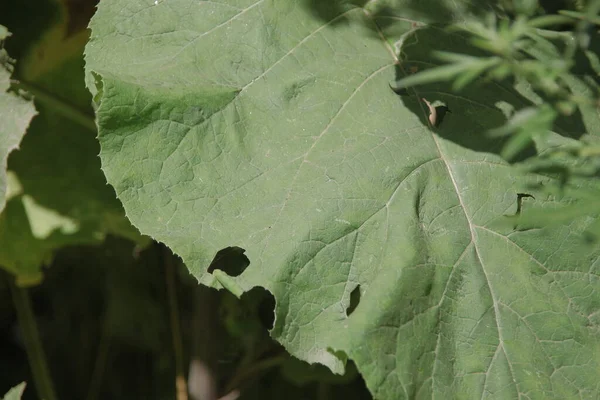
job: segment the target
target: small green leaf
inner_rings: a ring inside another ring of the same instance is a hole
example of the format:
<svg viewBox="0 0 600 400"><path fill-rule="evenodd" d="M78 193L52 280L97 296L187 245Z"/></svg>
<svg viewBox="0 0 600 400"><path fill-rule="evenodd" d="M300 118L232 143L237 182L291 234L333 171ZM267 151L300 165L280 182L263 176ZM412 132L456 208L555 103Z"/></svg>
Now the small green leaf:
<svg viewBox="0 0 600 400"><path fill-rule="evenodd" d="M406 88L426 84L449 80L464 71L466 66L462 64L451 64L447 65L430 68L424 71L413 74L399 80L395 85L399 88Z"/></svg>
<svg viewBox="0 0 600 400"><path fill-rule="evenodd" d="M557 115L555 111L549 106L539 108L529 107L516 112L506 124L499 128L494 129L488 132L491 137L498 137L512 135L502 150L501 154L506 160L511 160L527 146L532 141L535 136L542 135L546 135L551 131L553 123Z"/></svg>
<svg viewBox="0 0 600 400"><path fill-rule="evenodd" d="M580 12L567 10L560 10L559 13L565 16L590 22L597 25L600 25L600 16L592 15L588 15L590 14Z"/></svg>
<svg viewBox="0 0 600 400"><path fill-rule="evenodd" d="M573 22L573 18L566 15L543 15L545 16L536 17L528 20L527 25L533 28L539 28L556 25L567 24Z"/></svg>
<svg viewBox="0 0 600 400"><path fill-rule="evenodd" d="M453 83L453 89L457 91L461 90L469 84L482 76L486 70L492 68L503 61L496 57L488 59L482 59L478 62L469 64L468 67L466 65L465 71L458 76Z"/></svg>

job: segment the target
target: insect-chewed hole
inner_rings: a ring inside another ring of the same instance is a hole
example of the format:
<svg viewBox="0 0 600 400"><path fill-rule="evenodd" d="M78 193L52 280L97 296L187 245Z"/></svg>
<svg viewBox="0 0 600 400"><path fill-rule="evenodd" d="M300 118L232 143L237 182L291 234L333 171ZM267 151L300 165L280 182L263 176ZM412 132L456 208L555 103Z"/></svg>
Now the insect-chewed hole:
<svg viewBox="0 0 600 400"><path fill-rule="evenodd" d="M350 295L350 303L347 309L346 310L346 314L348 318L354 311L359 304L360 302L361 294L360 289L360 285L357 285L353 290Z"/></svg>
<svg viewBox="0 0 600 400"><path fill-rule="evenodd" d="M233 277L238 276L250 265L250 261L245 254L245 249L236 246L232 246L219 250L216 254L207 271L210 273L217 269L221 270Z"/></svg>
<svg viewBox="0 0 600 400"><path fill-rule="evenodd" d="M522 210L523 199L528 198L533 198L535 201L535 197L533 195L525 193L517 193L517 209L515 215L520 215Z"/></svg>
<svg viewBox="0 0 600 400"><path fill-rule="evenodd" d="M261 287L254 287L250 292L254 291L258 292L261 300L258 305L258 317L264 327L269 330L273 328L274 321L275 317L275 308L276 304L274 296L267 290Z"/></svg>

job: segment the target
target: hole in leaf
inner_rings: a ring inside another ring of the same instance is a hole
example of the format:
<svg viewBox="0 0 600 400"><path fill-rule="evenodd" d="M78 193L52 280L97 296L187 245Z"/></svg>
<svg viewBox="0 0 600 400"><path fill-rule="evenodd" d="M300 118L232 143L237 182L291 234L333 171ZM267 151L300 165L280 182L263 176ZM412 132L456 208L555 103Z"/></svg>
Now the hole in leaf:
<svg viewBox="0 0 600 400"><path fill-rule="evenodd" d="M235 246L231 246L218 251L216 254L207 271L210 273L217 269L224 271L228 275L233 277L238 276L250 265L250 261L245 254L245 249Z"/></svg>
<svg viewBox="0 0 600 400"><path fill-rule="evenodd" d="M262 287L255 287L246 292L238 299L232 297L229 305L236 304L235 308L236 312L233 318L236 324L240 324L241 329L249 330L245 333L249 334L253 326L257 329L264 330L269 330L273 327L275 316L275 301L274 297L269 291Z"/></svg>
<svg viewBox="0 0 600 400"><path fill-rule="evenodd" d="M275 310L276 302L274 296L267 290L261 287L257 287L252 289L261 292L262 299L261 300L258 307L258 313L259 319L264 327L269 330L273 328L275 316Z"/></svg>
<svg viewBox="0 0 600 400"><path fill-rule="evenodd" d="M99 105L101 98L102 100L103 94L103 83L102 76L94 71L90 71L94 79L94 83L96 91L96 93L94 96L93 101L97 104Z"/></svg>
<svg viewBox="0 0 600 400"><path fill-rule="evenodd" d="M445 105L435 106L437 117L436 126L442 125L441 124L446 116L447 113L452 113L452 111Z"/></svg>
<svg viewBox="0 0 600 400"><path fill-rule="evenodd" d="M350 303L346 311L347 317L349 317L354 311L359 304L361 295L360 290L360 285L357 285L353 290L350 295Z"/></svg>
<svg viewBox="0 0 600 400"><path fill-rule="evenodd" d="M535 199L536 198L532 195L524 193L517 193L517 210L515 215L519 215L521 214L522 206L522 202L524 198L531 198Z"/></svg>

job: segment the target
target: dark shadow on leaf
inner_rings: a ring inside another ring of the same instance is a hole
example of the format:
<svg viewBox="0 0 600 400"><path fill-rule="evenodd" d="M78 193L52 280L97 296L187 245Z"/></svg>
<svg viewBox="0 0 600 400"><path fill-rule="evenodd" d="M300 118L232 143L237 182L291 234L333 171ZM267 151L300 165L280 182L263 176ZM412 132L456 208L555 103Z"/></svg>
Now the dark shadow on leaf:
<svg viewBox="0 0 600 400"><path fill-rule="evenodd" d="M425 288L424 291L423 295L426 297L427 296L429 296L433 287L433 283L430 282Z"/></svg>
<svg viewBox="0 0 600 400"><path fill-rule="evenodd" d="M378 37L381 33L390 43L417 26L429 24L428 28L418 30L406 40L403 49L403 68L397 67L397 81L410 73L421 71L440 64L431 54L437 50L483 57L490 56L471 45L465 37L455 33L450 34L443 29L443 25L453 21L459 16L470 15L482 18L491 11L501 12L496 2L487 1L464 3L451 7L437 0L394 0L383 3L360 0L304 0L302 4L317 18L334 27L345 20L338 16L355 7L365 7L370 18L365 20L366 26ZM437 122L437 133L467 148L499 154L511 136L490 138L485 136L486 132L504 125L509 117L516 112L534 104L514 89L514 82L509 80L499 83L480 79L457 94L448 82L422 86L416 89L420 96L432 102L438 100L457 112L450 124L443 122L447 108L437 109L443 113ZM573 115L557 117L553 129L561 135L577 139L587 130L578 109ZM412 97L403 101L427 126L428 112ZM593 71L585 55L580 53L583 71L574 71L581 80L588 79ZM510 161L519 162L536 154L533 141ZM511 111L510 115L500 109L498 103L508 104ZM541 93L535 93L548 103L556 101Z"/></svg>
<svg viewBox="0 0 600 400"><path fill-rule="evenodd" d="M343 13L355 7L365 8L372 22L366 19L367 25L378 37L380 31L388 38L398 37L399 32L406 32L413 24L445 24L467 14L482 18L487 12L497 8L495 1L464 2L460 4L461 9L450 8L446 3L436 0L396 0L384 2L370 2L366 0L303 0L302 4L317 18L333 26L338 25L340 21L330 22Z"/></svg>
<svg viewBox="0 0 600 400"><path fill-rule="evenodd" d="M210 273L217 269L221 270L231 277L239 276L250 265L250 261L245 254L245 249L235 246L220 249L216 254L207 271Z"/></svg>
<svg viewBox="0 0 600 400"><path fill-rule="evenodd" d="M560 188L564 187L571 177L571 170L566 165L554 164L550 164L552 165L534 167L529 169L529 172L552 177L555 178ZM538 186L543 184L539 184L533 187L536 189L540 189Z"/></svg>
<svg viewBox="0 0 600 400"><path fill-rule="evenodd" d="M431 129L437 134L463 147L479 152L484 152L500 154L510 137L490 137L485 133L504 124L507 120L500 110L488 105L477 105L470 102L471 96L467 94L460 97L454 95L449 83L439 83L430 85L424 85L416 88L419 97L414 95L404 96L399 96L405 107L412 111L421 121L423 125ZM441 102L446 103L441 105L433 104L438 115L435 126L431 126L429 118L430 112L427 106L422 100L424 98L433 103ZM535 149L532 143L513 160L521 161L535 155ZM451 114L447 114L450 107L452 110Z"/></svg>
<svg viewBox="0 0 600 400"><path fill-rule="evenodd" d="M355 1L347 0L303 0L302 4L309 10L314 17L326 22L332 21L340 15L349 10L356 7L363 7L367 0L353 0ZM342 21L335 21L330 24L333 26Z"/></svg>
<svg viewBox="0 0 600 400"><path fill-rule="evenodd" d="M445 23L451 22L462 15L469 14L475 17L483 17L489 12L494 10L498 11L499 9L496 1L483 0L470 2L445 2L437 0L395 0L390 7L403 14L410 13L412 18L421 20L430 23L432 22ZM454 7L450 7L451 3Z"/></svg>
<svg viewBox="0 0 600 400"><path fill-rule="evenodd" d="M486 133L505 125L508 119L518 111L535 104L516 90L513 80L507 80L500 82L479 78L458 92L452 86L452 82L440 82L421 85L408 89L408 96L402 93L391 84L392 88L399 96L404 105L417 115L424 125L431 127L429 120L430 111L423 99L429 101L440 113L452 109L452 114L445 115L443 121L438 116L436 127L432 128L438 135L474 151L500 154L511 135L492 137ZM406 38L401 57L401 63L396 66L396 82L414 73L417 73L442 64L433 56L433 51L441 51L466 54L476 57L489 56L471 45L463 34L449 33L438 27L432 26L414 32L410 37ZM578 138L586 131L581 114L577 112L567 118L558 118L553 129L558 133L571 138ZM531 141L512 161L517 162L522 161L536 154L534 145ZM544 101L553 101L537 93Z"/></svg>
<svg viewBox="0 0 600 400"><path fill-rule="evenodd" d="M554 130L563 136L568 137L575 139L581 138L587 131L581 112L577 109L572 115L567 116L563 115L559 115L554 122Z"/></svg>
<svg viewBox="0 0 600 400"><path fill-rule="evenodd" d="M570 80L575 80L583 87L598 87L600 84L599 76L600 70L597 65L592 64L589 57L579 47L574 56L574 63L569 76ZM555 131L563 136L578 139L588 131L585 124L579 108L574 113L570 115L559 115L554 123ZM600 45L595 42L600 41L600 35L596 34L587 53L600 54ZM546 103L552 103L560 100L545 95L542 93L537 93ZM564 54L566 50L563 44L559 42L553 42L556 46L559 52ZM580 88L571 88L572 92L577 95Z"/></svg>
<svg viewBox="0 0 600 400"><path fill-rule="evenodd" d="M583 237L587 244L591 245L600 242L600 236L595 232L590 231L586 231L583 233Z"/></svg>
<svg viewBox="0 0 600 400"><path fill-rule="evenodd" d="M368 4L369 0L304 0L302 4L306 7L313 16L329 26L335 27L346 21L342 18L337 18L341 15L353 9L362 8L368 5L366 14L368 18L363 19L365 27L369 29L374 37L379 37L380 31L393 37L397 37L396 32L407 32L411 27L411 21L405 17L401 17L402 12L396 12L393 8L388 5L381 5L376 3ZM401 7L400 10L408 11L408 9ZM428 21L432 18L425 18ZM437 13L432 13L433 17Z"/></svg>

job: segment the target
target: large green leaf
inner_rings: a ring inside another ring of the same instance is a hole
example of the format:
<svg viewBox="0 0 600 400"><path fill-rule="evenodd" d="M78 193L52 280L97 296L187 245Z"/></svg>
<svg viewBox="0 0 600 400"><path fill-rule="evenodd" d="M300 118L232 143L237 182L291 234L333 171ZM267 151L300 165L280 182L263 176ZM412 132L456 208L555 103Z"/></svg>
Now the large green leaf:
<svg viewBox="0 0 600 400"><path fill-rule="evenodd" d="M501 125L510 111L528 104L528 99L508 85L482 85L460 97L435 88L400 99L388 86L404 72L398 69L395 46L428 46L437 36L404 36L424 23L462 19L472 9L461 2L368 1L367 10L342 3L278 0L197 1L185 0L132 1L104 0L92 22L92 37L86 49L87 82L99 105L97 112L103 170L139 230L169 245L202 283L226 287L238 294L258 285L267 288L276 298L274 337L297 357L342 373L346 356L354 360L374 396L379 399L420 398L592 398L599 393L600 328L599 250L584 246L579 235L591 221L581 218L564 227L517 231L497 221L517 211L517 194L529 190L523 206L557 207L560 201L529 189L532 184L546 182L549 178L522 175L497 156L503 144L482 136L488 128ZM231 245L245 249L250 265L240 276L231 276L209 265L216 252ZM444 102L453 110L438 129L429 128L427 106L419 98Z"/></svg>
<svg viewBox="0 0 600 400"><path fill-rule="evenodd" d="M19 23L19 8L16 2L12 8L3 5L0 21L10 25L19 46L16 50L21 53L15 74L21 86L33 93L39 114L32 120L19 150L12 153L8 162L11 196L0 218L0 266L15 275L19 284L38 283L42 276L41 269L58 248L74 244L102 242L107 234L116 234L138 240L140 236L127 220L113 190L106 184L97 155L99 151L90 96L84 85L83 50L89 34L84 30L70 31L69 16L66 8L60 7L57 12L46 15L55 17L41 36L28 42L22 40L28 35L27 26Z"/></svg>
<svg viewBox="0 0 600 400"><path fill-rule="evenodd" d="M0 213L4 209L7 198L7 175L6 173L8 154L12 151L17 148L31 120L36 113L33 103L24 99L15 93L7 92L10 86L10 76L12 72L12 63L3 47L4 40L10 35L4 26L0 25L0 119L1 123L0 134Z"/></svg>

